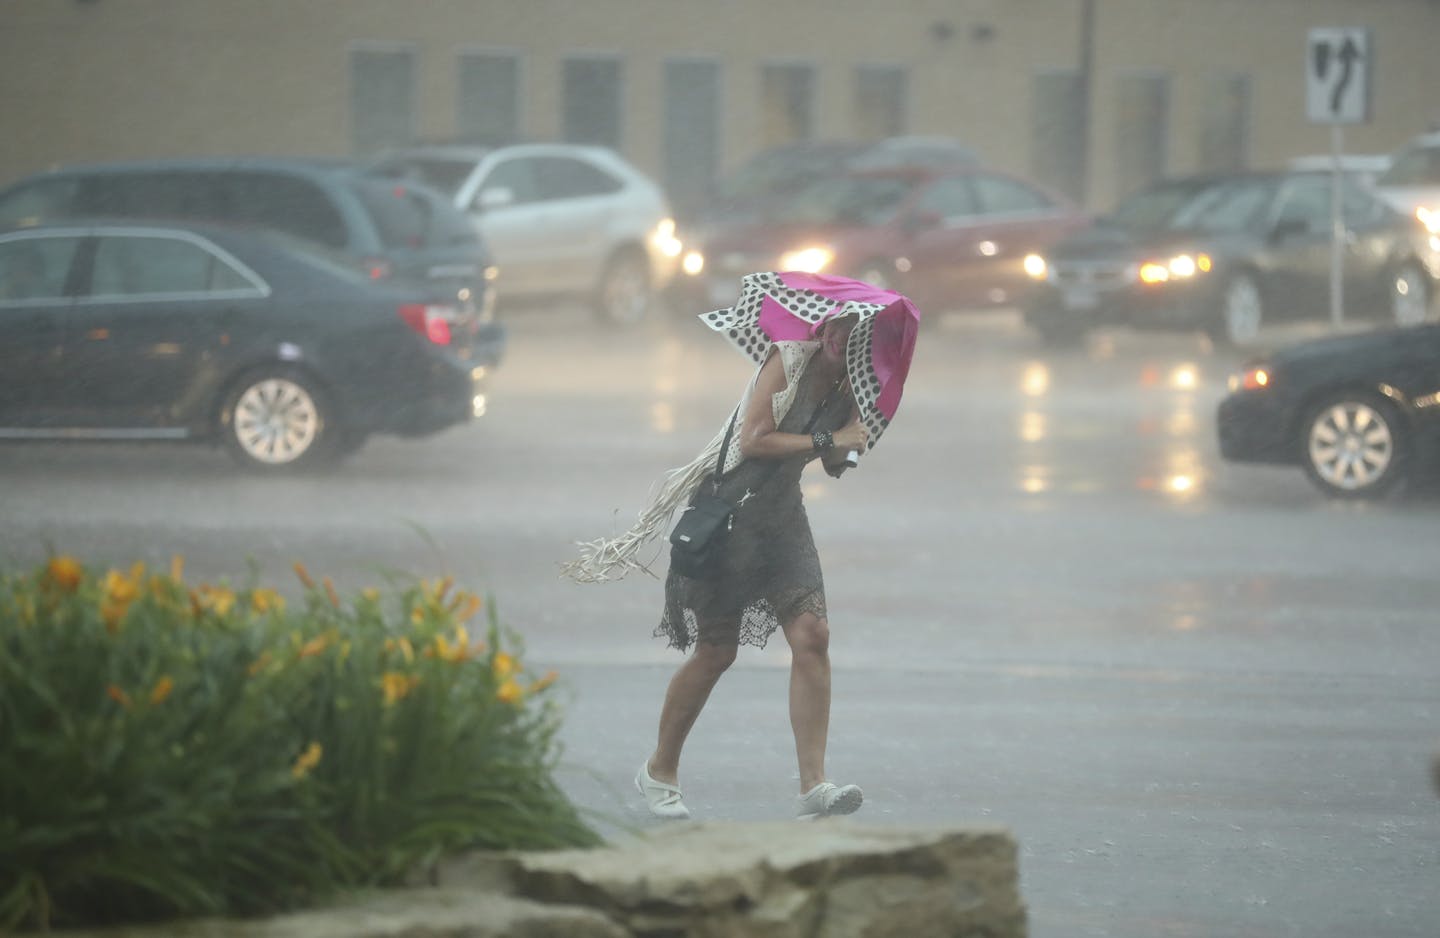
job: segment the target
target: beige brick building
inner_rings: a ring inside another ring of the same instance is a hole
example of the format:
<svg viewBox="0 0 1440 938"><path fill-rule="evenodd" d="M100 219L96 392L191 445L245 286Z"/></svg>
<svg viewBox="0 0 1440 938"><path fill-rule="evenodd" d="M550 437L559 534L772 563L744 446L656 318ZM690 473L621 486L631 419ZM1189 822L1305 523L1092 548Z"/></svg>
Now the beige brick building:
<svg viewBox="0 0 1440 938"><path fill-rule="evenodd" d="M897 133L952 135L968 142L988 161L1080 195L1098 209L1149 177L1207 168L1278 165L1291 156L1329 152L1329 129L1308 122L1304 109L1306 34L1314 26L1365 27L1373 38L1372 121L1346 129L1347 152L1385 152L1440 119L1440 3L1435 0L848 0L2 0L0 12L0 184L57 163L125 158L243 153L346 156L409 140L486 136L585 140L610 144L668 185L678 203L692 202L709 179L765 146L805 138L870 138Z"/></svg>

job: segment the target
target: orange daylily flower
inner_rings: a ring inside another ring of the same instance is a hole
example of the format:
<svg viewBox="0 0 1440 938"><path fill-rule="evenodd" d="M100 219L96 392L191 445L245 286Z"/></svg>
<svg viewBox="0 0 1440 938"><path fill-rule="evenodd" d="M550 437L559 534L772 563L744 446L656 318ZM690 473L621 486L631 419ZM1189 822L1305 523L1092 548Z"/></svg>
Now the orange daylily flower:
<svg viewBox="0 0 1440 938"><path fill-rule="evenodd" d="M293 564L293 569L297 577L307 589L313 589L315 584L304 564L298 561Z"/></svg>
<svg viewBox="0 0 1440 938"><path fill-rule="evenodd" d="M83 568L77 560L67 555L60 555L50 559L46 567L45 578L48 583L52 584L66 592L76 592L83 578Z"/></svg>
<svg viewBox="0 0 1440 938"><path fill-rule="evenodd" d="M301 647L298 654L299 660L318 655L324 652L331 642L332 636L328 633L309 640Z"/></svg>
<svg viewBox="0 0 1440 938"><path fill-rule="evenodd" d="M116 685L111 684L106 687L106 694L113 700L127 710L131 707L132 703L130 698L126 692Z"/></svg>
<svg viewBox="0 0 1440 938"><path fill-rule="evenodd" d="M518 670L518 664L512 655L497 651L492 661L493 672L497 679L503 680L508 678Z"/></svg>
<svg viewBox="0 0 1440 938"><path fill-rule="evenodd" d="M319 763L323 755L323 747L317 742L311 742L307 747L297 758L291 768L292 777L296 779L304 779Z"/></svg>
<svg viewBox="0 0 1440 938"><path fill-rule="evenodd" d="M512 678L505 681L496 692L497 699L504 703L511 704L516 703L522 699L524 691L520 684Z"/></svg>
<svg viewBox="0 0 1440 938"><path fill-rule="evenodd" d="M531 684L527 692L533 694L542 691L552 685L558 678L558 672L551 670Z"/></svg>
<svg viewBox="0 0 1440 938"><path fill-rule="evenodd" d="M170 676L166 675L161 677L151 691L149 700L152 704L157 705L164 702L173 690L174 682Z"/></svg>
<svg viewBox="0 0 1440 938"><path fill-rule="evenodd" d="M332 606L339 608L341 604L332 580L329 576L324 576L322 580L323 587Z"/></svg>
<svg viewBox="0 0 1440 938"><path fill-rule="evenodd" d="M419 675L409 675L402 672L390 671L381 675L381 689L385 705L390 706L403 699L422 681Z"/></svg>

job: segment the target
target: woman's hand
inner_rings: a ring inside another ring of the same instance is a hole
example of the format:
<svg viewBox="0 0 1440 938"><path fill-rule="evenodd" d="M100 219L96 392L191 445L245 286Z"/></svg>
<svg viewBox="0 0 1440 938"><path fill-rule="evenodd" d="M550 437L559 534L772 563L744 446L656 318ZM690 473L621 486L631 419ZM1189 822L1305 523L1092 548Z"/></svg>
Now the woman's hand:
<svg viewBox="0 0 1440 938"><path fill-rule="evenodd" d="M852 450L863 453L868 441L868 430L861 421L858 412L848 424L833 433L832 437L834 450L842 454Z"/></svg>

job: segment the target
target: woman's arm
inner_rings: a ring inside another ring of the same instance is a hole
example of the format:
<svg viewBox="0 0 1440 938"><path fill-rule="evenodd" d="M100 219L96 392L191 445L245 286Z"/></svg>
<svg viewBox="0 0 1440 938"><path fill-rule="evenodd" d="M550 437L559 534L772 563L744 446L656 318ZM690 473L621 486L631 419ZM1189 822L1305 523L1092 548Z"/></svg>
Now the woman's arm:
<svg viewBox="0 0 1440 938"><path fill-rule="evenodd" d="M773 397L785 387L784 367L780 356L772 350L758 375L748 403L740 436L740 448L743 458L782 459L792 456L813 453L813 441L810 435L780 432L776 429L773 410Z"/></svg>
<svg viewBox="0 0 1440 938"><path fill-rule="evenodd" d="M746 458L780 459L814 452L813 438L808 434L779 432L776 428L773 412L773 396L784 388L785 379L781 357L772 351L757 377L746 411L740 438L741 455ZM833 434L834 448L827 454L842 462L848 449L864 449L868 433L860 422L858 409L849 423Z"/></svg>

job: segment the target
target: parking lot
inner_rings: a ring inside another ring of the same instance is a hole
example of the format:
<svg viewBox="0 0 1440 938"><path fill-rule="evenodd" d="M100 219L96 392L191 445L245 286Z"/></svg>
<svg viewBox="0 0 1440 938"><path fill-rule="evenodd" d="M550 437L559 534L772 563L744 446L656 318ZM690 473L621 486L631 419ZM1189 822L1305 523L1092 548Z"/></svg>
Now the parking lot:
<svg viewBox="0 0 1440 938"><path fill-rule="evenodd" d="M827 577L836 672L830 772L866 786L865 820L885 823L1006 825L1016 832L1035 936L1433 936L1439 917L1440 809L1426 766L1440 743L1440 635L1434 558L1440 502L1430 492L1370 505L1326 502L1296 470L1229 466L1218 458L1212 414L1244 353L1218 353L1199 337L1099 332L1081 349L1048 351L1007 311L927 320L899 416L881 445L842 481L807 475L806 497ZM185 556L190 577L284 580L296 559L348 589L379 582L388 570L445 573L491 594L503 620L523 635L532 667L559 669L567 686L565 786L612 831L646 824L628 780L652 743L660 695L678 657L649 636L659 616L660 585L642 574L605 586L577 586L557 576L574 543L624 528L663 469L686 462L720 425L750 372L744 360L694 322L677 316L630 332L599 327L580 311L551 310L511 317L511 346L483 420L426 440L378 439L333 472L262 479L236 471L221 452L164 445L29 444L0 447L0 554L10 568L64 550L100 563ZM682 770L689 803L705 819L785 818L795 772L785 711L786 648L779 642L743 653L697 726Z"/></svg>

